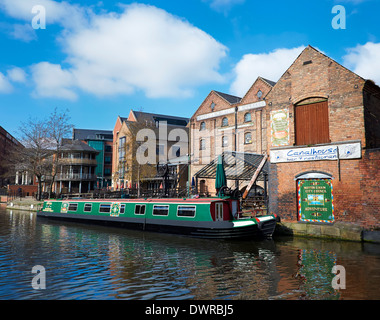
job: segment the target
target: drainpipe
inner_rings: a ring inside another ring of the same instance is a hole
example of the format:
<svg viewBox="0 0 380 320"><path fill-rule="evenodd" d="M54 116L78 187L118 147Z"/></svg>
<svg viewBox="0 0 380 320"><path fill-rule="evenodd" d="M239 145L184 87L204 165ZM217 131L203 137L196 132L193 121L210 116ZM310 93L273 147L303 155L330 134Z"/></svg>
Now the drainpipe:
<svg viewBox="0 0 380 320"><path fill-rule="evenodd" d="M236 155L237 147L237 131L238 127L237 122L237 116L238 108L236 105L235 110L235 125L234 142L234 149ZM239 188L239 181L237 178L235 181L235 188ZM236 168L236 164L235 162L235 166ZM237 168L236 169L237 171Z"/></svg>

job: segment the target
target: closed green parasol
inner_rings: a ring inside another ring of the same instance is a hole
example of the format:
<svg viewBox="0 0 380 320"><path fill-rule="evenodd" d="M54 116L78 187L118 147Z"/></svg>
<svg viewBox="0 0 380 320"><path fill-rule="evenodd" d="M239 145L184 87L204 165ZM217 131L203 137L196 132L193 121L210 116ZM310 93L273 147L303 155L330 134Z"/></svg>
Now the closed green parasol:
<svg viewBox="0 0 380 320"><path fill-rule="evenodd" d="M218 156L218 161L216 171L216 178L215 187L218 193L219 191L222 187L227 185L227 181L224 168L223 159L221 155Z"/></svg>

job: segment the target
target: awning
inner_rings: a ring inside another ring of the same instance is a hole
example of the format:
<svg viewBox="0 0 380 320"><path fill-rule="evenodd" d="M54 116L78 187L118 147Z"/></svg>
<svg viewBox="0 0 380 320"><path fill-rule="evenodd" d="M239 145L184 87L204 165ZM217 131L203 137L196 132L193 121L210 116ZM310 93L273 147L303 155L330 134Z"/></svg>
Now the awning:
<svg viewBox="0 0 380 320"><path fill-rule="evenodd" d="M264 155L251 153L237 152L229 151L225 151L222 155L227 180L243 180L250 181L255 173L260 164L264 157ZM199 179L216 179L216 170L218 161L218 157L203 168L194 175ZM266 163L261 172L257 180L261 181L265 180L264 176L268 174L268 163Z"/></svg>

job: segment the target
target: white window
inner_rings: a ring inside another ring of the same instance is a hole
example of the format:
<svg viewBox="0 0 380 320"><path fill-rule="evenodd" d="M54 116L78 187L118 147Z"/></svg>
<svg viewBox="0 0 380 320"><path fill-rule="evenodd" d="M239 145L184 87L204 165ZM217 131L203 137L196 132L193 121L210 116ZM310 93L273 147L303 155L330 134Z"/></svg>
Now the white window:
<svg viewBox="0 0 380 320"><path fill-rule="evenodd" d="M77 203L70 203L68 209L68 211L75 212L77 211L78 205Z"/></svg>
<svg viewBox="0 0 380 320"><path fill-rule="evenodd" d="M222 147L227 147L228 145L228 137L227 136L223 136L222 139Z"/></svg>
<svg viewBox="0 0 380 320"><path fill-rule="evenodd" d="M178 206L177 212L177 216L180 217L186 217L191 218L195 217L196 210L196 206Z"/></svg>
<svg viewBox="0 0 380 320"><path fill-rule="evenodd" d="M153 208L153 215L156 216L168 216L169 210L169 206L167 205L154 205Z"/></svg>
<svg viewBox="0 0 380 320"><path fill-rule="evenodd" d="M215 206L215 220L218 221L223 221L223 203L216 203Z"/></svg>
<svg viewBox="0 0 380 320"><path fill-rule="evenodd" d="M143 215L145 214L145 210L146 206L144 205L136 205L135 208L135 215Z"/></svg>
<svg viewBox="0 0 380 320"><path fill-rule="evenodd" d="M200 142L200 150L206 150L206 143L205 139L201 139Z"/></svg>
<svg viewBox="0 0 380 320"><path fill-rule="evenodd" d="M245 132L244 139L244 143L247 144L251 144L252 142L252 134L251 132L247 132L246 134Z"/></svg>
<svg viewBox="0 0 380 320"><path fill-rule="evenodd" d="M102 213L110 213L111 209L111 205L109 204L100 204L99 208L99 212Z"/></svg>

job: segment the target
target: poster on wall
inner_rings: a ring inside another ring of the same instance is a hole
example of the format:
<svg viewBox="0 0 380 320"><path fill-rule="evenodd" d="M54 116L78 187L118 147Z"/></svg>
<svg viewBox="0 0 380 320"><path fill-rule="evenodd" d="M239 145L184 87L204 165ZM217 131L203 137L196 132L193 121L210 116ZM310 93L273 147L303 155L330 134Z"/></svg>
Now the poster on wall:
<svg viewBox="0 0 380 320"><path fill-rule="evenodd" d="M272 111L271 114L271 143L273 147L288 145L289 145L289 110L287 109L283 109L281 110Z"/></svg>
<svg viewBox="0 0 380 320"><path fill-rule="evenodd" d="M330 179L316 179L312 180L298 180L298 199L299 221L310 222L333 223L334 221L333 189L332 183Z"/></svg>

